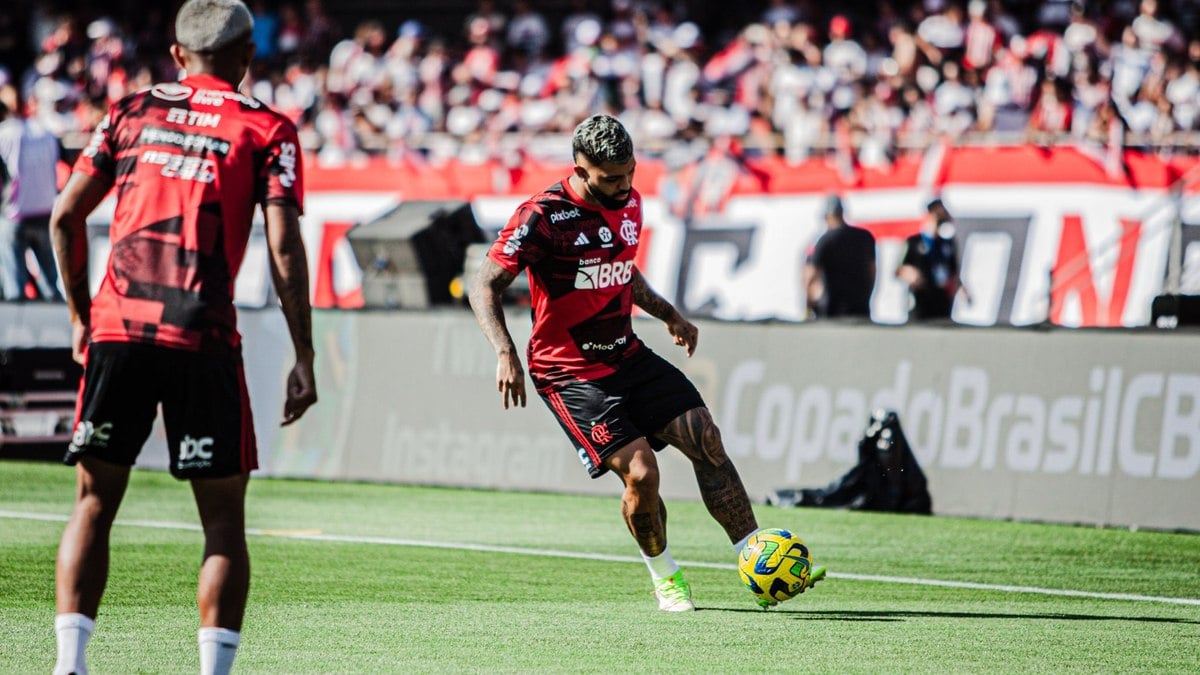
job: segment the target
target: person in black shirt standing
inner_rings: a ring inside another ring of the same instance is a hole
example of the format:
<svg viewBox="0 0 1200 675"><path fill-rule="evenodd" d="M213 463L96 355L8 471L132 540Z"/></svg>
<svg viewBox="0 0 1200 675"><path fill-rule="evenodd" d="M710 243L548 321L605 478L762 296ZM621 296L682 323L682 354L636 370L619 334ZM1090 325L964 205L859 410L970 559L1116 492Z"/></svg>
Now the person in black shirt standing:
<svg viewBox="0 0 1200 675"><path fill-rule="evenodd" d="M942 201L934 198L927 206L928 216L919 233L908 238L901 264L895 275L907 284L912 294L913 304L909 317L920 321L950 318L956 293L961 289L966 293L959 276L959 262L953 221Z"/></svg>
<svg viewBox="0 0 1200 675"><path fill-rule="evenodd" d="M831 194L826 201L824 217L828 228L817 240L805 265L804 284L808 307L817 317L855 317L870 318L870 299L874 288L876 272L876 250L874 236L867 230L849 225L844 218L844 207L839 197Z"/></svg>

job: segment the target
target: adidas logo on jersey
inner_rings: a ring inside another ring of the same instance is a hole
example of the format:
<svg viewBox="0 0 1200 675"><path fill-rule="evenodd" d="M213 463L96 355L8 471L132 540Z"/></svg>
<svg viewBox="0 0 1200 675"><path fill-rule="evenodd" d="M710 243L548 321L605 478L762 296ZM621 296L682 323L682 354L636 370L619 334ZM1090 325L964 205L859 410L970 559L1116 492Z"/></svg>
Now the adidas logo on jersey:
<svg viewBox="0 0 1200 675"><path fill-rule="evenodd" d="M590 243L590 241L584 233L580 233L576 239L574 243L577 246L582 246L586 245Z"/></svg>
<svg viewBox="0 0 1200 675"><path fill-rule="evenodd" d="M634 267L634 261L630 260L625 262L619 261L584 267L578 269L574 288L594 290L607 288L612 286L628 284L631 280Z"/></svg>

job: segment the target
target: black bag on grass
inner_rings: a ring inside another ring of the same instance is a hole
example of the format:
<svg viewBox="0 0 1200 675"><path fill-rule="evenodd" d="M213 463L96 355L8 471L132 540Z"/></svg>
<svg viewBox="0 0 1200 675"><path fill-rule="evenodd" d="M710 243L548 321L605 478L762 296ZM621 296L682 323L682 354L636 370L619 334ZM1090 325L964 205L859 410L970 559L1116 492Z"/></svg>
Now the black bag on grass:
<svg viewBox="0 0 1200 675"><path fill-rule="evenodd" d="M924 514L932 514L931 501L926 478L919 466L901 427L898 415L893 411L880 410L874 413L858 446L859 462L849 472L822 488L779 488L767 495L766 503L779 506L805 506L847 508L853 510L881 511Z"/></svg>

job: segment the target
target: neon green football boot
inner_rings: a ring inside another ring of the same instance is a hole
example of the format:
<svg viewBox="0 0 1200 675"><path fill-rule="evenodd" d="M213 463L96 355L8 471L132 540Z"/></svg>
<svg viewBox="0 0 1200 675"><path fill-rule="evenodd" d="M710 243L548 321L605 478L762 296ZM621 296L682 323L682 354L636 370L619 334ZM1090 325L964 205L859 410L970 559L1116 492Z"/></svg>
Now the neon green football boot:
<svg viewBox="0 0 1200 675"><path fill-rule="evenodd" d="M693 602L689 584L684 578L681 569L669 577L655 580L655 594L659 603L659 609L663 611L674 612L694 611L696 608Z"/></svg>
<svg viewBox="0 0 1200 675"><path fill-rule="evenodd" d="M806 590L814 587L816 583L825 579L827 570L825 566L817 566L811 571L807 581L805 587L801 592L802 594Z"/></svg>
<svg viewBox="0 0 1200 675"><path fill-rule="evenodd" d="M819 566L812 569L804 587L800 592L800 594L811 588L818 582L825 579L827 571L826 567ZM761 598L756 598L756 602L761 608L765 610L775 606L780 603L773 600Z"/></svg>

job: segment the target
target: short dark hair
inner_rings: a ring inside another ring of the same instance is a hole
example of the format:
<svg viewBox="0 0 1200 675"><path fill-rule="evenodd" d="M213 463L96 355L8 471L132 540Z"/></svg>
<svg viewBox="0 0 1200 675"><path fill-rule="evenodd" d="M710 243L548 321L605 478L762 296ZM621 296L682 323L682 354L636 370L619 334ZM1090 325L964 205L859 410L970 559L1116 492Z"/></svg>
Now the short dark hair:
<svg viewBox="0 0 1200 675"><path fill-rule="evenodd" d="M594 164L624 164L633 158L633 141L624 126L615 118L609 115L598 114L590 117L579 124L574 131L572 145L575 156L581 154Z"/></svg>
<svg viewBox="0 0 1200 675"><path fill-rule="evenodd" d="M844 208L843 203L839 196L835 194L826 196L824 214L826 216L834 216L841 218L844 214Z"/></svg>

